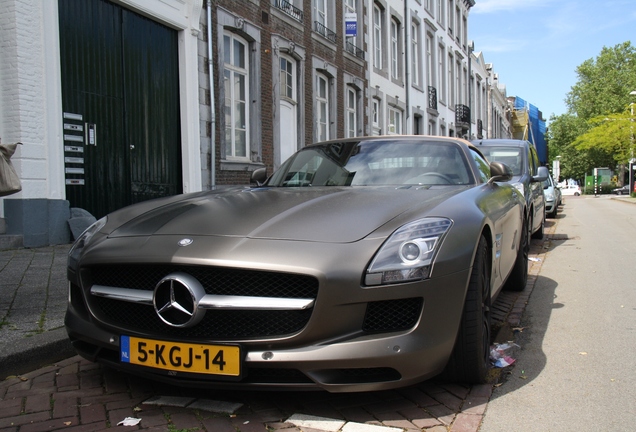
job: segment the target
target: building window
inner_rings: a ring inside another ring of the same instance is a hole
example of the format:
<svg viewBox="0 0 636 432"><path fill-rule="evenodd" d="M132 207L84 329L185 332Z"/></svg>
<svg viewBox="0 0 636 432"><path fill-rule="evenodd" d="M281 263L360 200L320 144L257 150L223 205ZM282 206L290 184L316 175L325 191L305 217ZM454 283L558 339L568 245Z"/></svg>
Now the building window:
<svg viewBox="0 0 636 432"><path fill-rule="evenodd" d="M433 35L427 32L426 37L426 66L427 74L426 79L430 86L435 86L435 82L434 75L435 68L433 54L433 46L434 42Z"/></svg>
<svg viewBox="0 0 636 432"><path fill-rule="evenodd" d="M425 0L425 8L432 16L433 14L433 0Z"/></svg>
<svg viewBox="0 0 636 432"><path fill-rule="evenodd" d="M448 104L452 105L455 100L455 91L454 70L453 72L454 66L454 60L452 55L449 55L447 64L448 70L448 81L447 79L448 85L449 94L447 100Z"/></svg>
<svg viewBox="0 0 636 432"><path fill-rule="evenodd" d="M316 119L317 141L325 141L330 138L329 129L330 131L329 122L330 105L329 96L329 81L328 77L322 74L316 74Z"/></svg>
<svg viewBox="0 0 636 432"><path fill-rule="evenodd" d="M280 96L295 101L296 96L295 87L295 81L294 62L289 59L285 57L281 57L280 62Z"/></svg>
<svg viewBox="0 0 636 432"><path fill-rule="evenodd" d="M382 17L382 10L376 5L374 5L373 14L373 47L374 51L373 60L373 66L377 69L382 69L383 60L382 55L383 34Z"/></svg>
<svg viewBox="0 0 636 432"><path fill-rule="evenodd" d="M393 107L389 107L389 134L402 134L402 115L401 111Z"/></svg>
<svg viewBox="0 0 636 432"><path fill-rule="evenodd" d="M440 82L440 86L439 90L438 95L441 100L445 102L447 94L446 93L447 89L446 82L446 77L444 64L445 58L445 50L443 46L438 46L438 75Z"/></svg>
<svg viewBox="0 0 636 432"><path fill-rule="evenodd" d="M336 43L336 34L333 30L335 21L335 12L333 0L313 0L313 8L315 31L332 42Z"/></svg>
<svg viewBox="0 0 636 432"><path fill-rule="evenodd" d="M448 3L448 15L447 19L448 27L448 31L452 38L453 34L453 24L454 20L453 13L454 9L453 0L449 0Z"/></svg>
<svg viewBox="0 0 636 432"><path fill-rule="evenodd" d="M357 136L357 129L358 108L357 110L358 102L358 93L355 88L351 86L347 86L346 94L345 119L345 137L353 137Z"/></svg>
<svg viewBox="0 0 636 432"><path fill-rule="evenodd" d="M461 62L457 60L455 68L455 96L454 103L460 104L464 104L464 92L462 91L463 87L462 82L462 69Z"/></svg>
<svg viewBox="0 0 636 432"><path fill-rule="evenodd" d="M411 64L412 84L417 87L421 86L420 57L420 32L419 25L413 23L411 27Z"/></svg>
<svg viewBox="0 0 636 432"><path fill-rule="evenodd" d="M380 121L381 117L380 104L380 100L375 98L374 98L372 102L372 135L380 135L381 131L381 125Z"/></svg>
<svg viewBox="0 0 636 432"><path fill-rule="evenodd" d="M234 159L243 160L248 158L249 128L248 130L249 107L248 102L249 86L248 44L245 40L232 33L224 32L224 73L225 107L225 153L226 159Z"/></svg>
<svg viewBox="0 0 636 432"><path fill-rule="evenodd" d="M428 124L428 135L436 135L436 131L435 127L436 125L434 121L430 121Z"/></svg>
<svg viewBox="0 0 636 432"><path fill-rule="evenodd" d="M401 57L400 48L400 35L399 24L394 18L391 21L391 76L394 80L398 80L400 77L399 62Z"/></svg>

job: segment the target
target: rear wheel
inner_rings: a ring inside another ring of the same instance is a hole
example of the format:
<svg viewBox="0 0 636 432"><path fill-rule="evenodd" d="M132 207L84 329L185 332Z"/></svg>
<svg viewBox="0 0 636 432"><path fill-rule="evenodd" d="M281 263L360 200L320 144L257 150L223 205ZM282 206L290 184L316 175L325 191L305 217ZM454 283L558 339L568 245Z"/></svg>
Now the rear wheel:
<svg viewBox="0 0 636 432"><path fill-rule="evenodd" d="M528 259L530 239L530 229L527 221L524 220L522 237L520 238L521 243L517 255L513 269L504 286L504 289L510 291L523 291L527 283L528 271Z"/></svg>
<svg viewBox="0 0 636 432"><path fill-rule="evenodd" d="M465 302L463 314L457 339L443 378L450 381L476 384L486 382L489 364L491 321L490 274L490 262L487 240L482 236L479 243L474 261Z"/></svg>

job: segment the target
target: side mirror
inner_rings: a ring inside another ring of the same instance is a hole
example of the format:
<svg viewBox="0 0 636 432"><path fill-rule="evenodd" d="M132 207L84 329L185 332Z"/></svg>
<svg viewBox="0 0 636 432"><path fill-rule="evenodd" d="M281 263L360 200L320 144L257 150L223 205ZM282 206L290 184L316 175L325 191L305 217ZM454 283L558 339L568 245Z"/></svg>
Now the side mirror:
<svg viewBox="0 0 636 432"><path fill-rule="evenodd" d="M260 186L266 182L267 178L267 169L264 167L256 169L252 172L250 182L256 184Z"/></svg>
<svg viewBox="0 0 636 432"><path fill-rule="evenodd" d="M550 174L548 168L544 166L540 166L538 169L537 175L532 177L532 181L535 182L542 182L546 180Z"/></svg>
<svg viewBox="0 0 636 432"><path fill-rule="evenodd" d="M491 177L489 182L499 181L503 182L508 181L512 178L513 174L512 170L507 164L500 162L491 162L490 165Z"/></svg>

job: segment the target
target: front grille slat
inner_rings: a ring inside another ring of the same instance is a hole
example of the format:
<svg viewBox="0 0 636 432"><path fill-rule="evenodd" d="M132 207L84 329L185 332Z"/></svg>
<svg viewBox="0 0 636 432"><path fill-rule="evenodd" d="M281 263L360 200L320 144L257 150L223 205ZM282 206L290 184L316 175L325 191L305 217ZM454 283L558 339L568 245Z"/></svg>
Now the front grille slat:
<svg viewBox="0 0 636 432"><path fill-rule="evenodd" d="M423 298L409 298L403 299L380 301L368 303L362 330L368 333L375 333L406 330L414 327L417 323L422 312L423 302Z"/></svg>

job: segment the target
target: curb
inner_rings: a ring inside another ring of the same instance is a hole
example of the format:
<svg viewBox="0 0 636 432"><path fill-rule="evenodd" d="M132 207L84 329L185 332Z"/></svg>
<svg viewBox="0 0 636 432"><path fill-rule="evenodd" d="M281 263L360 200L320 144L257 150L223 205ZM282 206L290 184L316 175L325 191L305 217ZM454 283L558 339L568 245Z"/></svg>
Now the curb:
<svg viewBox="0 0 636 432"><path fill-rule="evenodd" d="M64 327L44 332L31 337L23 338L13 344L2 347L0 354L0 380L3 380L10 376L18 375L35 370L60 360L66 359L75 356L77 353L73 348Z"/></svg>

